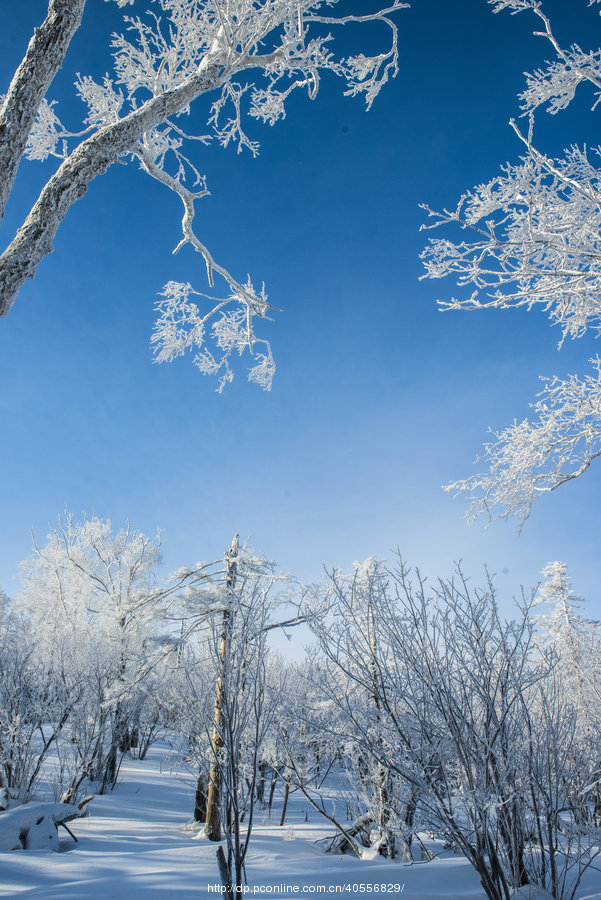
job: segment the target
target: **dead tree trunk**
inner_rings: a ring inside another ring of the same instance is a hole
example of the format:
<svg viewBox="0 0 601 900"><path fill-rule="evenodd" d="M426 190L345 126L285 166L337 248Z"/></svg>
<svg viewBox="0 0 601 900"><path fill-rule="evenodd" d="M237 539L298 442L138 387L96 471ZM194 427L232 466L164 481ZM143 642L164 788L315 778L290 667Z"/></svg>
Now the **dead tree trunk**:
<svg viewBox="0 0 601 900"><path fill-rule="evenodd" d="M290 786L288 782L285 782L285 790L283 802L283 806L280 821L280 826L284 826L285 822L287 809L290 790Z"/></svg>
<svg viewBox="0 0 601 900"><path fill-rule="evenodd" d="M214 727L212 741L212 759L210 770L207 800L205 833L210 840L217 841L221 840L220 796L221 792L221 771L223 759L224 742L223 738L226 677L229 663L232 619L231 599L235 584L239 537L236 533L226 558L227 574L226 578L227 598L228 605L223 613L222 628L219 649L219 672L217 682L214 717Z"/></svg>
<svg viewBox="0 0 601 900"><path fill-rule="evenodd" d="M194 820L198 822L207 822L207 788L204 774L200 770L198 777L195 796Z"/></svg>

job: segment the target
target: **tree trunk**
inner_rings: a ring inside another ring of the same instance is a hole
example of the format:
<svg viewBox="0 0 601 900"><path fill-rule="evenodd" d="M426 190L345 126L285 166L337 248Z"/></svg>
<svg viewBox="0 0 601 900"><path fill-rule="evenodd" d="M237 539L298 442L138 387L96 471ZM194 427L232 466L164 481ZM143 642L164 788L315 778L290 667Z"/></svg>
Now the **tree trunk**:
<svg viewBox="0 0 601 900"><path fill-rule="evenodd" d="M285 784L285 791L284 795L283 806L279 825L284 827L286 815L289 796L290 788L287 781Z"/></svg>
<svg viewBox="0 0 601 900"><path fill-rule="evenodd" d="M271 819L271 814L274 796L277 779L277 775L272 771L272 778L270 786L268 804L268 809L269 819Z"/></svg>
<svg viewBox="0 0 601 900"><path fill-rule="evenodd" d="M198 822L207 822L207 787L203 772L201 770L198 776L195 797L194 819Z"/></svg>
<svg viewBox="0 0 601 900"><path fill-rule="evenodd" d="M223 737L225 689L225 682L229 661L231 626L231 611L228 607L223 613L222 630L219 651L219 674L217 682L214 717L214 727L212 743L213 754L210 769L207 803L205 833L210 840L217 841L221 840L220 800L221 786L221 770L224 744ZM239 536L235 534L229 553L226 557L227 567L226 585L229 603L235 583Z"/></svg>
<svg viewBox="0 0 601 900"><path fill-rule="evenodd" d="M86 0L50 0L45 21L35 29L24 58L14 75L0 112L0 171L2 175L0 182L0 218L2 220L7 201L15 181L19 165L41 102L56 74L62 66L66 52L73 36L80 25Z"/></svg>
<svg viewBox="0 0 601 900"><path fill-rule="evenodd" d="M225 891L226 896L232 898L234 894L231 876L222 846L220 846L217 851L217 859L220 875Z"/></svg>
<svg viewBox="0 0 601 900"><path fill-rule="evenodd" d="M218 678L214 714L214 728L212 742L212 750L213 754L210 768L209 785L207 800L205 833L210 840L217 841L221 840L220 800L221 786L221 769L224 745L223 736L224 714L224 683L227 662L230 613L227 609L223 614L223 624L219 654L220 674Z"/></svg>
<svg viewBox="0 0 601 900"><path fill-rule="evenodd" d="M0 316L7 315L23 283L34 275L40 261L53 250L53 241L59 226L72 205L84 195L93 179L102 174L123 155L133 148L143 133L155 127L171 115L186 107L201 94L214 90L223 83L222 67L214 63L189 78L182 85L151 99L116 123L104 126L80 144L61 165L43 189L24 223L9 246L0 257Z"/></svg>

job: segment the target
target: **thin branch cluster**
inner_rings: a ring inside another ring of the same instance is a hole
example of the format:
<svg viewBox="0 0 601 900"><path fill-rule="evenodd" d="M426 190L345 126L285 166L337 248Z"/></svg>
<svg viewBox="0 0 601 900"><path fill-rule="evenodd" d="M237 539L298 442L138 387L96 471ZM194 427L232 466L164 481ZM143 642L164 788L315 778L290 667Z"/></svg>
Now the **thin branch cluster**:
<svg viewBox="0 0 601 900"><path fill-rule="evenodd" d="M527 130L510 122L526 152L517 164L506 164L498 176L464 194L454 210L435 211L424 205L432 222L424 228L458 227L468 236L462 239L432 238L422 255L428 278L454 277L460 287L472 288L469 296L438 302L442 310L542 308L561 332L559 347L566 338L580 338L588 332L601 333L601 188L600 147L570 145L558 159L539 151L534 138L534 114L540 106L555 115L570 104L579 85L592 89L594 111L601 96L601 50L584 51L577 45L562 49L539 0L489 0L496 11L532 11L542 27L535 33L547 40L555 58L545 66L526 76L526 88L521 96L522 113L528 120ZM494 434L494 440L486 444L481 458L489 468L446 488L471 496L470 517L499 510L499 517L516 517L523 523L530 513L535 498L584 473L601 450L601 385L598 360L593 360L593 376L543 379L546 386L533 405L533 416Z"/></svg>
<svg viewBox="0 0 601 900"><path fill-rule="evenodd" d="M504 508L503 519L513 514L524 521L529 517L533 502L540 494L550 492L584 473L595 459L601 455L601 360L597 357L590 361L594 372L582 378L575 375L562 379L558 377L543 379L545 386L532 406L534 419L515 422L499 432L492 432L494 439L484 446L484 458L489 466L489 471L449 484L445 489L452 493L468 492L475 497L468 513L474 517L499 505Z"/></svg>

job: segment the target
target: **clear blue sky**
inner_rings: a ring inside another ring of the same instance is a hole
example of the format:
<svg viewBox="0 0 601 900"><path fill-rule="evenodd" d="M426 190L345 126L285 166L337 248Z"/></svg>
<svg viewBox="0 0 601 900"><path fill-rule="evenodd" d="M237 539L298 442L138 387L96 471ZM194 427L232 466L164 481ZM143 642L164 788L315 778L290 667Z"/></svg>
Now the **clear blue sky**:
<svg viewBox="0 0 601 900"><path fill-rule="evenodd" d="M498 428L524 415L539 386L538 376L580 370L596 349L591 338L556 351L558 335L537 312L439 313L434 300L456 292L451 282L420 282L421 201L440 207L453 204L462 191L495 175L501 162L519 157L520 148L507 122L517 111L524 75L549 55L529 16L494 15L484 0L419 0L400 14L400 72L367 114L361 102L343 97L338 82L326 79L317 101L294 97L285 121L270 129L251 122L249 129L263 144L258 159L229 150L199 148L197 163L213 195L199 205L198 231L215 256L240 279L264 280L272 303L283 310L266 330L279 366L273 390L264 394L240 377L222 395L185 360L154 367L149 346L155 296L169 278L206 287L202 261L189 249L172 258L181 218L177 200L131 166L114 166L68 214L54 248L0 327L0 382L2 537L0 544L0 584L12 594L19 561L31 553L31 527L41 540L62 509L94 511L118 527L127 520L148 533L165 529L165 570L222 555L236 530L302 580L318 578L324 565L348 565L371 554L385 558L398 545L406 559L431 575L446 574L458 558L478 578L484 562L496 573L503 597L535 583L547 560L568 561L575 589L589 598L589 614L599 616L600 464L579 481L541 502L518 539L514 523L465 524L462 504L443 493L440 485L468 474L489 425ZM90 0L83 27L51 92L68 121L77 108L69 98L74 72L104 74L106 35L119 26L116 5ZM0 82L6 84L45 8L41 0L18 3L0 4ZM583 0L547 2L561 39L598 47L599 14ZM551 151L594 135L590 95L537 130ZM1 231L5 243L51 169L38 163L25 163Z"/></svg>

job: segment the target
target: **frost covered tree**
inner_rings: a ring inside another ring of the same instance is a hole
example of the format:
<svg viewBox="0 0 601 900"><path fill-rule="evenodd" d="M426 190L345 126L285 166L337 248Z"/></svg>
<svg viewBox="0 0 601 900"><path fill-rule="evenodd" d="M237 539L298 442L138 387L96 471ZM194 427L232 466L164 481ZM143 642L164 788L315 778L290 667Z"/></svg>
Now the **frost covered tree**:
<svg viewBox="0 0 601 900"><path fill-rule="evenodd" d="M535 114L542 108L559 116L578 92L588 90L595 111L601 90L601 49L583 50L576 44L566 47L559 44L541 0L488 0L495 11L526 12L536 16L537 31L546 41L552 58L545 66L527 75L525 89L520 97L523 124L511 123L524 152L519 162L505 165L497 177L464 193L455 209L438 212L424 206L433 221L427 228L461 228L463 236L431 239L423 254L428 278L454 277L460 286L473 288L469 297L441 302L442 309L542 308L561 332L559 345L567 338L579 338L589 331L598 334L601 327L601 174L598 149L573 143L556 159L544 152L535 138ZM582 475L601 453L601 360L595 355L586 374L543 378L544 387L532 406L532 416L494 433L481 458L487 468L479 473L448 485L447 490L471 497L470 516L495 512L502 518L515 517L522 522L528 517L535 499Z"/></svg>
<svg viewBox="0 0 601 900"><path fill-rule="evenodd" d="M565 562L554 561L545 566L542 573L547 580L541 585L538 596L538 602L547 606L547 611L539 615L538 622L542 632L540 640L543 645L552 646L559 655L565 675L572 682L575 704L583 719L587 720L592 710L599 665L599 623L585 618L580 614L579 609L583 604L583 599L574 593Z"/></svg>
<svg viewBox="0 0 601 900"><path fill-rule="evenodd" d="M209 790L209 804L211 799L211 787L219 785L219 815L226 844L226 855L219 847L217 854L221 878L230 896L240 892L247 879L244 866L252 832L262 743L277 700L267 692L265 681L267 627L272 599L271 594L275 579L274 573L265 568L263 562L246 556L246 573L241 572L241 581L230 592L229 617L213 631L211 642L218 675L218 692L220 703L220 721L215 717L215 727L212 738L213 760ZM210 806L207 812L207 835L213 839L211 813ZM228 658L224 659L222 652L224 637L227 644Z"/></svg>
<svg viewBox="0 0 601 900"><path fill-rule="evenodd" d="M50 0L47 18L35 33L4 97L0 113L0 168L3 172L0 207L2 217L23 156L30 160L56 158L56 170L42 189L28 216L0 257L0 315L7 315L19 290L52 248L54 237L68 210L86 191L91 181L117 162L132 162L181 198L183 212L181 237L174 252L188 244L203 257L210 289L217 274L225 286L223 296L208 295L187 284L171 282L164 287L153 341L157 361L170 360L190 350L201 372L218 376L220 391L233 377L230 358L247 350L254 359L248 378L268 389L275 369L269 341L255 334L255 319L267 318L270 308L264 288L256 289L251 280L239 281L215 260L194 227L195 207L208 192L201 170L203 145L212 142L257 154L259 144L247 131L252 118L271 125L285 116L287 98L299 88L315 98L323 76L329 72L342 80L347 94L364 96L368 107L397 67L397 28L392 14L408 4L393 0L384 6L370 2L359 11L333 0L157 0L137 3L140 15L124 15L123 32L113 37L113 73L78 76L74 89L86 109L77 127L66 128L48 91L77 29L85 26L85 0ZM384 25L381 51L371 56L359 52L347 57L336 54L333 35L341 27L377 23ZM115 0L123 8L135 0Z"/></svg>
<svg viewBox="0 0 601 900"><path fill-rule="evenodd" d="M573 712L576 724L575 738L572 744L572 753L578 764L575 768L575 777L569 785L568 800L578 821L601 824L601 758L598 750L601 740L601 642L599 636L599 622L588 619L581 615L582 599L573 592L565 563L557 561L547 564L542 573L546 578L539 591L537 601L548 609L537 617L540 632L538 642L543 649L549 648L557 657L556 671L558 686L567 705Z"/></svg>
<svg viewBox="0 0 601 900"><path fill-rule="evenodd" d="M82 686L65 671L60 653L45 654L33 634L28 619L10 611L0 619L0 810L16 802L26 802L34 792L44 764L51 751L55 751L60 737L83 693Z"/></svg>
<svg viewBox="0 0 601 900"><path fill-rule="evenodd" d="M412 860L417 791L401 774L398 765L391 765L390 752L392 743L398 745L398 738L391 729L384 699L390 689L390 676L394 666L389 638L381 624L391 603L389 571L380 561L370 558L362 563L356 563L351 575L335 570L330 573L325 588L317 588L318 602L310 622L325 658L321 673L322 697L326 708L318 730L325 736L328 732L328 720L338 733L337 751L343 760L347 778L362 801L353 826L342 828L343 845L347 844L363 857L377 853L406 861ZM407 723L406 711L397 706L397 727ZM354 833L357 827L369 842L366 848Z"/></svg>
<svg viewBox="0 0 601 900"><path fill-rule="evenodd" d="M59 667L69 682L80 686L84 694L69 720L72 733L70 769L76 781L82 773L100 784L101 791L113 786L117 777L120 754L129 749L133 730L138 729L145 698L143 684L146 677L172 647L164 618L172 600L184 585L205 577L204 566L179 571L164 585L157 581L155 571L161 559L161 538L154 541L130 526L115 532L110 522L94 516L78 522L68 511L48 536L46 544L40 547L35 541L33 556L23 564L24 588L16 608L27 617L40 658L60 661Z"/></svg>

